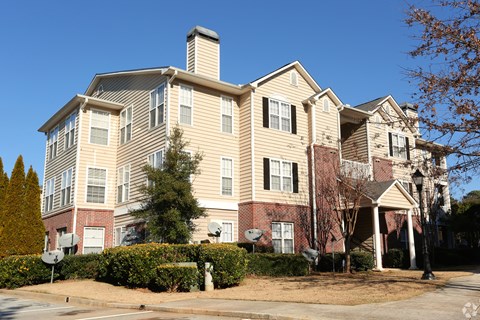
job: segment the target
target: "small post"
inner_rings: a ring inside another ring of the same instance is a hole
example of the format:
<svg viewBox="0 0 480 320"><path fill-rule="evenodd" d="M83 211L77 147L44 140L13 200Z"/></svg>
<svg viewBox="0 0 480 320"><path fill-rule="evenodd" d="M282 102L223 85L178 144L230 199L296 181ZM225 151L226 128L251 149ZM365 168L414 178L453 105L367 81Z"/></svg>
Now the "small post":
<svg viewBox="0 0 480 320"><path fill-rule="evenodd" d="M212 291L214 290L214 286L211 272L213 271L213 265L209 262L205 262L205 291Z"/></svg>

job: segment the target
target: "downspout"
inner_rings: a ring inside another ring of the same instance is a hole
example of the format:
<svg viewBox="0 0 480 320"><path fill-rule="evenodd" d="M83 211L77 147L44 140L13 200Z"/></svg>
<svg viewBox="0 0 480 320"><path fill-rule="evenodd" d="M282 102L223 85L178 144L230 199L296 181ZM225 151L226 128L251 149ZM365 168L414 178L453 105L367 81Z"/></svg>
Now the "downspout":
<svg viewBox="0 0 480 320"><path fill-rule="evenodd" d="M166 122L165 127L166 133L166 137L165 146L167 150L169 144L170 130L170 105L171 89L171 85L173 81L177 76L178 72L179 71L175 70L172 76L168 79L167 92L167 105L165 109L166 115Z"/></svg>
<svg viewBox="0 0 480 320"><path fill-rule="evenodd" d="M254 103L255 91L255 87L251 89L250 96L250 112L251 116L250 123L251 128L250 133L251 137L250 142L251 140L251 180L252 178L251 185L251 191L252 189L251 197L251 201L255 201L255 147L255 143L254 132L255 134L254 125Z"/></svg>
<svg viewBox="0 0 480 320"><path fill-rule="evenodd" d="M80 133L82 126L82 115L85 108L88 103L88 97L86 97L84 101L80 106L78 114L78 129L76 130L77 134L77 149L76 153L75 174L75 191L73 204L74 206L74 212L73 219L72 232L76 234L77 217L78 211L77 204L78 188L79 166L80 162L81 138Z"/></svg>
<svg viewBox="0 0 480 320"><path fill-rule="evenodd" d="M373 180L373 165L371 157L371 147L369 129L370 123L369 119L365 121L366 130L367 140L367 157L369 165L369 176L370 176L369 180Z"/></svg>
<svg viewBox="0 0 480 320"><path fill-rule="evenodd" d="M315 102L307 101L311 108L311 129L312 135L310 147L311 149L311 157L312 187L312 209L313 231L313 250L317 250L317 236L318 231L317 225L317 221L316 190L316 181L315 158L315 150L314 146L316 141L316 115Z"/></svg>

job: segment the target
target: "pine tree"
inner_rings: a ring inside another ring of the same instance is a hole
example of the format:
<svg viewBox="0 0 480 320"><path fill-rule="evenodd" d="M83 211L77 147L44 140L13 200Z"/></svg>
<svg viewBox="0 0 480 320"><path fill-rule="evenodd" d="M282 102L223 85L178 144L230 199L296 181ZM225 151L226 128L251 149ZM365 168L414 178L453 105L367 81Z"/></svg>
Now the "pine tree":
<svg viewBox="0 0 480 320"><path fill-rule="evenodd" d="M194 220L206 216L205 209L200 207L192 192L191 176L199 173L199 164L203 157L201 153L189 154L184 150L188 143L183 140L183 131L175 126L169 139L169 145L162 168L154 168L148 165L143 168L150 183L140 189L144 197L141 208L131 212L136 217L143 219L147 222L146 228L149 233L150 240L157 242L172 243L186 243L190 240L195 228Z"/></svg>
<svg viewBox="0 0 480 320"><path fill-rule="evenodd" d="M2 158L0 156L0 238L5 220L4 213L5 197L9 179L7 175L4 171Z"/></svg>
<svg viewBox="0 0 480 320"><path fill-rule="evenodd" d="M21 249L21 245L18 238L18 228L19 230L18 222L23 220L25 188L25 176L23 158L20 154L13 169L8 186L6 190L4 206L3 225L3 229L0 238L0 256L4 256L18 254L22 254Z"/></svg>
<svg viewBox="0 0 480 320"><path fill-rule="evenodd" d="M18 235L19 245L21 249L19 253L24 254L33 254L42 252L44 241L45 228L41 217L40 200L40 195L41 195L38 176L31 166L30 167L26 176L24 205L23 214L23 219L17 222L19 226Z"/></svg>

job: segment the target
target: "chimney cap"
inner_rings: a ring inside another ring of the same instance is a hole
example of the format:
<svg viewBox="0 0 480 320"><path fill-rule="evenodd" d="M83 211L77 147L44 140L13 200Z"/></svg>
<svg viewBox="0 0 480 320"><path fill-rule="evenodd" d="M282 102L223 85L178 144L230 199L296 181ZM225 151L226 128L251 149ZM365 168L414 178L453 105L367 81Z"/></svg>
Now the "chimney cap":
<svg viewBox="0 0 480 320"><path fill-rule="evenodd" d="M198 26L198 25L194 27L187 33L187 39L195 35L200 35L215 41L218 42L220 41L220 38L218 34L214 31L201 26Z"/></svg>
<svg viewBox="0 0 480 320"><path fill-rule="evenodd" d="M417 108L411 103L405 102L399 105L402 110L406 113L407 110L409 110L413 112L417 112Z"/></svg>

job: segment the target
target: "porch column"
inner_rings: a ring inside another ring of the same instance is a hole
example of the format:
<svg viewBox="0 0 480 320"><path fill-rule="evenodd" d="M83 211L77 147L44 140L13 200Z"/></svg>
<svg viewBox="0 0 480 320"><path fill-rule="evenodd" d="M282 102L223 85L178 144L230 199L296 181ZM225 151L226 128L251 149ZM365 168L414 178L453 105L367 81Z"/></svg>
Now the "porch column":
<svg viewBox="0 0 480 320"><path fill-rule="evenodd" d="M413 213L413 209L409 209L407 215L407 221L408 239L408 243L410 262L410 268L408 269L418 269L416 263L416 256L414 238L413 224L412 217Z"/></svg>
<svg viewBox="0 0 480 320"><path fill-rule="evenodd" d="M374 205L372 208L373 224L374 239L375 251L374 249L375 256L376 270L382 271L383 270L382 259L382 255L381 242L380 233L379 212L378 205Z"/></svg>

